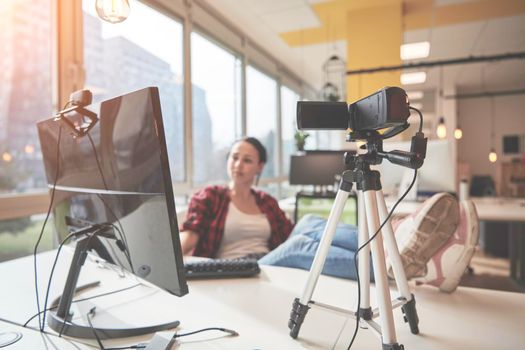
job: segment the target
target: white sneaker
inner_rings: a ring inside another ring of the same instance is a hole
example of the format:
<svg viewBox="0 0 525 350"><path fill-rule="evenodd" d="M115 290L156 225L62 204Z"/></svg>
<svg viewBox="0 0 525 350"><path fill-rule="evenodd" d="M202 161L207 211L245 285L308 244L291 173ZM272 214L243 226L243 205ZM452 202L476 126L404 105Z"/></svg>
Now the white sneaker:
<svg viewBox="0 0 525 350"><path fill-rule="evenodd" d="M418 283L426 283L438 287L441 291L451 293L456 289L474 253L479 237L479 222L476 209L474 204L471 200L460 202L460 221L457 229L447 242L439 249L427 264L427 275L422 278L417 280Z"/></svg>
<svg viewBox="0 0 525 350"><path fill-rule="evenodd" d="M402 220L393 224L396 238L402 262L407 278L420 277L426 275L426 267L427 263L432 257L449 239L456 229L459 221L459 207L456 198L447 193L440 193L433 196L423 203L421 207L413 214ZM389 276L393 275L391 265L388 269Z"/></svg>

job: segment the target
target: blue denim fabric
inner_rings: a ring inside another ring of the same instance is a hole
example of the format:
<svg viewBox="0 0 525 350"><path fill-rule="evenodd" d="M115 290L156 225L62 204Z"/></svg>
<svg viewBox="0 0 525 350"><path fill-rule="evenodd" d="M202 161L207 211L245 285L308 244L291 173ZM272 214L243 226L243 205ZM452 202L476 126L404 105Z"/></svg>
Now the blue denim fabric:
<svg viewBox="0 0 525 350"><path fill-rule="evenodd" d="M282 244L259 260L259 264L298 268L309 270L319 245L320 240L327 221L326 219L312 215L306 215L297 223L288 239ZM338 225L322 271L323 274L350 279L356 279L356 273L353 259L358 246L358 232L357 227L350 225L339 223Z"/></svg>

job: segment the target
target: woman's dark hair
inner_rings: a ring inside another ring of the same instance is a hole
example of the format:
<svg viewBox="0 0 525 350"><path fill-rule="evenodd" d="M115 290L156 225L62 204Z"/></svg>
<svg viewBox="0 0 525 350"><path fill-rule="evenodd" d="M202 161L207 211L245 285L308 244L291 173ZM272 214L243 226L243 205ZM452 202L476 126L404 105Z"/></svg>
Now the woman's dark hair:
<svg viewBox="0 0 525 350"><path fill-rule="evenodd" d="M245 137L243 138L238 140L233 144L235 144L239 142L246 142L250 144L257 150L259 157L259 162L266 163L267 161L267 153L266 149L262 143L256 138L252 137Z"/></svg>

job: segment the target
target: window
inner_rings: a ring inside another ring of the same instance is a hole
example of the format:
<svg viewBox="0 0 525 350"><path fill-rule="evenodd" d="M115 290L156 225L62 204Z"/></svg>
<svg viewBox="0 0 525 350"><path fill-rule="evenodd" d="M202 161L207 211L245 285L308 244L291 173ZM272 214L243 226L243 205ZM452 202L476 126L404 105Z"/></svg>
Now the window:
<svg viewBox="0 0 525 350"><path fill-rule="evenodd" d="M19 218L4 220L0 220L0 262L32 254L37 238L40 233L45 217L45 215L33 215ZM39 251L49 250L54 248L54 237L53 233L54 229L52 220L48 220L39 247Z"/></svg>
<svg viewBox="0 0 525 350"><path fill-rule="evenodd" d="M268 160L263 172L262 177L275 177L278 175L276 167L276 162L277 152L276 148L277 128L277 82L272 78L252 67L250 65L247 69L247 88L247 135L258 138L266 147L268 154Z"/></svg>
<svg viewBox="0 0 525 350"><path fill-rule="evenodd" d="M53 111L52 102L52 17L52 0L20 0L18 1L2 1L0 8L0 120L0 193L27 192L37 189L43 190L46 186L46 182L35 123L39 120L51 117Z"/></svg>
<svg viewBox="0 0 525 350"><path fill-rule="evenodd" d="M86 71L85 87L93 92L95 103L106 99L150 86L155 86L159 88L168 154L173 181L185 181L184 159L183 82L183 34L182 25L175 20L139 2L134 2L132 15L124 22L117 24L111 24L101 21L97 16L95 10L95 0L83 0L84 34L84 64Z"/></svg>
<svg viewBox="0 0 525 350"><path fill-rule="evenodd" d="M0 168L0 195L26 192L45 191L47 185L37 134L36 121L51 117L53 112L53 72L52 65L53 49L53 25L52 0L20 0L18 1L2 1L0 5ZM32 250L43 221L40 215L31 215L0 220L0 262L29 254ZM48 225L40 247L42 251L53 248L53 237L49 232L53 225Z"/></svg>
<svg viewBox="0 0 525 350"><path fill-rule="evenodd" d="M241 134L241 108L242 90L241 85L242 63L241 59L198 33L194 32L191 35L191 65L192 87L192 103L193 117L192 124L193 154L193 182L197 185L209 182L223 181L228 178L226 164L227 155L232 144Z"/></svg>
<svg viewBox="0 0 525 350"><path fill-rule="evenodd" d="M297 129L296 114L297 116L297 103L301 97L297 93L285 86L281 86L281 112L282 134L283 172L284 176L289 174L290 161L290 157L295 151L295 141L294 136Z"/></svg>

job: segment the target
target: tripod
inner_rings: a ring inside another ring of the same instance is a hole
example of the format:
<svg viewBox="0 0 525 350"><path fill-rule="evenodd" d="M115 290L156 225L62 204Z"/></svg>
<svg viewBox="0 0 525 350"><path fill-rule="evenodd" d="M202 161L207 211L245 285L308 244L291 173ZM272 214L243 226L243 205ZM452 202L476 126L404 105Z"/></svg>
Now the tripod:
<svg viewBox="0 0 525 350"><path fill-rule="evenodd" d="M353 312L336 307L312 301L311 298L323 267L339 221L347 199L355 182L358 193L358 241L360 247L372 237L380 228L380 223L387 219L388 214L382 190L379 171L369 169L371 164L379 164L383 158L404 156L403 162L399 159L392 161L401 164L408 164L418 154L399 151L383 152L381 136L367 140L368 153L357 155L345 154L345 163L349 170L343 172L339 189L332 207L317 251L311 267L302 297L294 300L288 325L291 337L296 338L308 310L312 307L319 307L349 315L364 322L381 337L383 350L397 350L404 349L403 345L397 343L393 313L393 308L401 307L406 322L408 322L412 333L419 334L418 319L414 296L410 291L391 223L387 222L380 233L367 245L358 252L361 301L358 309L359 317ZM391 263L396 284L400 296L392 301L388 283L384 247L386 247ZM372 257L378 308L373 310L370 305L370 250ZM379 316L379 324L373 320Z"/></svg>

